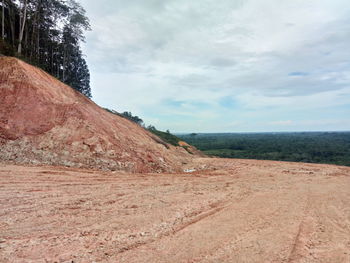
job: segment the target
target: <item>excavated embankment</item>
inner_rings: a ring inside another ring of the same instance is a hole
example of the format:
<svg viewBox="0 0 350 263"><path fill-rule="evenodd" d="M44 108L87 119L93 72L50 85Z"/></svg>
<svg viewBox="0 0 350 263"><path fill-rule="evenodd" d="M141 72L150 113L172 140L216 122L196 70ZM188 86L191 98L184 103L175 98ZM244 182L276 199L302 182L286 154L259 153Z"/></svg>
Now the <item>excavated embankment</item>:
<svg viewBox="0 0 350 263"><path fill-rule="evenodd" d="M0 57L0 160L7 162L58 165L113 170L124 170L130 172L168 172L179 171L182 165L190 161L194 157L183 148L165 144L162 140L131 121L107 112L87 98L43 71L15 58L5 57Z"/></svg>

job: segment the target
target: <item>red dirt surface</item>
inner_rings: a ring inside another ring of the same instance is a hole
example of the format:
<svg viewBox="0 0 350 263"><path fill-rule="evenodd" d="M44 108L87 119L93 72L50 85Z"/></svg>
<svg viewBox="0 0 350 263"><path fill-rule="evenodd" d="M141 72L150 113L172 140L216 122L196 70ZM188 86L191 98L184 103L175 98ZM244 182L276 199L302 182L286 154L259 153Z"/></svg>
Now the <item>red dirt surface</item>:
<svg viewBox="0 0 350 263"><path fill-rule="evenodd" d="M175 147L167 144L157 137L131 121L107 112L81 94L39 69L14 58L0 57L0 160L22 163L58 165L115 170L122 170L130 172L169 172L180 171L182 165L190 161L193 156L181 147Z"/></svg>
<svg viewBox="0 0 350 263"><path fill-rule="evenodd" d="M0 57L0 162L0 258L0 262L179 262L350 262L350 168L338 166L265 161L204 158L199 158L200 153L182 141L184 148L170 146L139 126L125 119L107 112L82 95L40 70L16 59ZM62 167L64 166L92 168L97 170ZM9 164L9 162L27 164L24 166Z"/></svg>
<svg viewBox="0 0 350 263"><path fill-rule="evenodd" d="M166 174L132 174L86 170L75 168L33 167L6 165L0 165L0 262L219 262L350 262L350 168L338 166L265 161L213 159L198 158L186 168L198 170L192 173Z"/></svg>

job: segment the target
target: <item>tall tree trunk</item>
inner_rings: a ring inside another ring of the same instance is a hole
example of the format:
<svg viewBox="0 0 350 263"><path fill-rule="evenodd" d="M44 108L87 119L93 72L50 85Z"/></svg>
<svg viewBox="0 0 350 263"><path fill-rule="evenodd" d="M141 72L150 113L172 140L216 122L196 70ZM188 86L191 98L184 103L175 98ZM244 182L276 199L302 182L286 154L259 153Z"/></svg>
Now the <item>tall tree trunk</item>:
<svg viewBox="0 0 350 263"><path fill-rule="evenodd" d="M37 33L37 37L36 41L37 39L36 43L37 41L36 46L36 57L38 62L39 62L40 56L40 29L39 24L38 22Z"/></svg>
<svg viewBox="0 0 350 263"><path fill-rule="evenodd" d="M62 78L62 82L65 82L65 76L66 62L66 54L67 56L66 51L65 44L64 46L63 55L64 53L63 60L63 67Z"/></svg>
<svg viewBox="0 0 350 263"><path fill-rule="evenodd" d="M4 41L5 33L4 27L5 19L5 11L4 13L5 7L4 9L5 4L5 0L2 0L2 38Z"/></svg>
<svg viewBox="0 0 350 263"><path fill-rule="evenodd" d="M29 26L25 27L24 42L24 52L25 56L27 56L28 50L28 33L29 35L28 31L28 27Z"/></svg>
<svg viewBox="0 0 350 263"><path fill-rule="evenodd" d="M38 24L37 19L38 21L38 14L40 9L40 5L41 1L40 0L37 6L37 9L35 13L33 22L32 23L31 39L30 48L30 60L32 60L33 54L33 53L35 50L35 44L34 44L36 28L37 28Z"/></svg>
<svg viewBox="0 0 350 263"><path fill-rule="evenodd" d="M56 60L57 72L56 76L57 74L57 79L60 79L60 64L61 66L60 62L61 62L59 59L60 50L59 49L59 45L56 49Z"/></svg>
<svg viewBox="0 0 350 263"><path fill-rule="evenodd" d="M36 58L38 57L37 55L39 43L39 33L40 15L42 1L40 0L38 2L37 0L36 10L34 15L34 19L32 23L32 29L31 44L31 48L30 59L35 56ZM37 41L34 40L38 39L37 40ZM35 37L36 35L36 39Z"/></svg>
<svg viewBox="0 0 350 263"><path fill-rule="evenodd" d="M8 4L8 9L9 19L11 35L11 39L12 47L16 46L15 45L15 13L13 9L13 7L9 2Z"/></svg>
<svg viewBox="0 0 350 263"><path fill-rule="evenodd" d="M19 40L18 49L17 51L19 55L21 55L22 49L22 44L23 34L25 26L26 21L27 5L27 0L25 0L24 5L23 17L22 20L23 20L21 25L20 25L21 27L19 36Z"/></svg>
<svg viewBox="0 0 350 263"><path fill-rule="evenodd" d="M18 14L19 18L18 27L18 40L20 35L22 23L22 13L23 15L22 10L23 12L22 8L23 9L22 3L21 1L23 0L19 0L19 5ZM15 22L16 20L16 11L14 11L15 15Z"/></svg>

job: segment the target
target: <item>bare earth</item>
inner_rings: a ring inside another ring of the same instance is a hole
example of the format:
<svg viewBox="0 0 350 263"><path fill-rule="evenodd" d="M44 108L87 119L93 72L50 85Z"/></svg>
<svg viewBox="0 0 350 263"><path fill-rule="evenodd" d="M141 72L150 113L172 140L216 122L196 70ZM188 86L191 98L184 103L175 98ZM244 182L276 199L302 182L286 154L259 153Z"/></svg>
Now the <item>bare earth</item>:
<svg viewBox="0 0 350 263"><path fill-rule="evenodd" d="M73 168L0 165L0 262L231 262L350 262L350 168L338 166L249 160L205 159L199 157L190 168L196 168L198 172L179 174L130 174L118 172L105 172Z"/></svg>
<svg viewBox="0 0 350 263"><path fill-rule="evenodd" d="M81 94L40 69L12 57L0 57L0 162L14 162L18 164L41 164L105 170L122 170L131 173L165 172L169 173L182 171L182 165L190 162L194 156L204 156L199 151L186 144L186 148L169 145L153 134L135 123L119 116L108 112Z"/></svg>

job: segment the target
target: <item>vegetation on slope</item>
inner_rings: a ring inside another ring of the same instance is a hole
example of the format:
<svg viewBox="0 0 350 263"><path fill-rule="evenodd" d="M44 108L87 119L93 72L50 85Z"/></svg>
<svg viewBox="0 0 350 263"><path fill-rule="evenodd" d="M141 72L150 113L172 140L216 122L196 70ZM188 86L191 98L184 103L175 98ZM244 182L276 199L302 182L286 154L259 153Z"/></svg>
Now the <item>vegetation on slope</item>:
<svg viewBox="0 0 350 263"><path fill-rule="evenodd" d="M148 130L160 138L165 142L175 146L179 146L179 141L181 141L181 139L174 135L170 133L169 129L166 132L158 130L152 125L145 127L143 120L137 116L132 115L132 113L126 111L122 113L117 112L117 111L106 108L103 108L107 111L114 114L132 121L136 123L144 128Z"/></svg>
<svg viewBox="0 0 350 263"><path fill-rule="evenodd" d="M143 127L144 127L144 123L142 119L137 116L133 116L131 112L128 112L126 111L122 113L117 112L117 111L106 108L103 108L107 111L111 113L119 116L130 120L134 122Z"/></svg>
<svg viewBox="0 0 350 263"><path fill-rule="evenodd" d="M147 127L148 130L159 137L164 141L170 144L175 146L179 146L179 141L181 141L181 139L176 136L172 134L168 131L165 132L157 130L154 126L151 125Z"/></svg>

